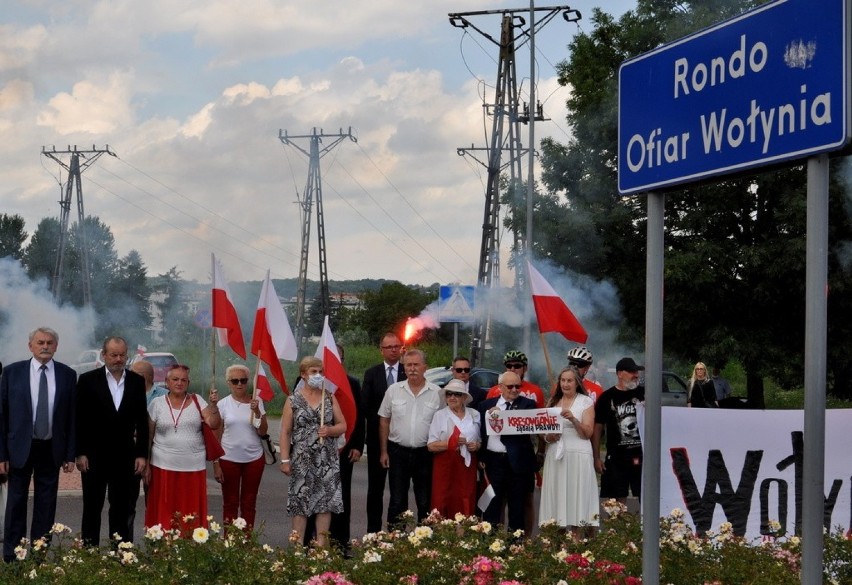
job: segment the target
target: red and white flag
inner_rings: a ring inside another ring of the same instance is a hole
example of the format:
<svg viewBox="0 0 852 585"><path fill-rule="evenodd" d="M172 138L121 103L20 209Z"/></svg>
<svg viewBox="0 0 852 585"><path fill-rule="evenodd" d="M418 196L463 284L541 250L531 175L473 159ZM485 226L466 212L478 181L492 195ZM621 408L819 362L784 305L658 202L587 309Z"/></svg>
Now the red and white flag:
<svg viewBox="0 0 852 585"><path fill-rule="evenodd" d="M268 270L266 278L262 286L255 319L251 347L251 353L257 356L269 366L271 374L278 381L284 393L289 393L280 360L285 359L293 361L297 360L297 344L283 308L273 286Z"/></svg>
<svg viewBox="0 0 852 585"><path fill-rule="evenodd" d="M274 394L273 389L264 369L261 363L259 365L254 386L256 390L257 399L258 398L266 403L274 398Z"/></svg>
<svg viewBox="0 0 852 585"><path fill-rule="evenodd" d="M211 254L213 266L212 309L212 325L216 330L220 348L228 344L233 351L243 359L247 357L243 336L236 309L226 281L224 277L221 263L215 259L215 255Z"/></svg>
<svg viewBox="0 0 852 585"><path fill-rule="evenodd" d="M588 338L588 334L578 320L552 287L537 270L533 267L531 263L527 262L531 292L539 327L540 333L557 332L570 341L585 343Z"/></svg>
<svg viewBox="0 0 852 585"><path fill-rule="evenodd" d="M357 423L357 409L347 375L329 325L329 317L325 316L324 325L321 337L315 356L323 361L324 374L326 379L326 389L335 395L347 425L345 439L347 443Z"/></svg>
<svg viewBox="0 0 852 585"><path fill-rule="evenodd" d="M487 509L491 502L496 497L496 493L487 476L483 470L478 487L479 496L476 507L484 513Z"/></svg>

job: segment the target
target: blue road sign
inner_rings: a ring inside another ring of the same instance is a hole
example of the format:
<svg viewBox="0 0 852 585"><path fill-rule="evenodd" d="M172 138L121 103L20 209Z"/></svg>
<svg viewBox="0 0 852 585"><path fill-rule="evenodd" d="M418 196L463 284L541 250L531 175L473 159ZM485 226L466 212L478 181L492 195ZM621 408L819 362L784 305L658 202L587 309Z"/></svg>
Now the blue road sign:
<svg viewBox="0 0 852 585"><path fill-rule="evenodd" d="M212 327L212 314L211 310L207 309L201 309L196 312L193 320L195 325L200 328L205 329Z"/></svg>
<svg viewBox="0 0 852 585"><path fill-rule="evenodd" d="M439 290L439 305L438 309L439 319L442 322L468 323L474 321L474 304L475 286L448 285L450 286L441 286Z"/></svg>
<svg viewBox="0 0 852 585"><path fill-rule="evenodd" d="M624 194L666 187L841 149L850 141L849 58L850 0L778 0L622 63L619 73L619 191Z"/></svg>

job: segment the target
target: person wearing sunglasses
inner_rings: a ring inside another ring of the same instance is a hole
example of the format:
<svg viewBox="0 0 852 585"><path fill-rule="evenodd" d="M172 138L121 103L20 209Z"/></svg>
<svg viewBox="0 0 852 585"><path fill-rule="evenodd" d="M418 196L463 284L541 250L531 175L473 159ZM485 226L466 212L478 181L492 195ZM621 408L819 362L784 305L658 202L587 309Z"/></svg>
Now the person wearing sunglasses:
<svg viewBox="0 0 852 585"><path fill-rule="evenodd" d="M477 409L479 403L486 398L487 394L486 390L479 387L475 384L471 382L471 365L468 358L461 356L455 357L451 368L453 379L460 380L464 385L466 391L470 395L471 399L468 405L470 408Z"/></svg>
<svg viewBox="0 0 852 585"><path fill-rule="evenodd" d="M535 485L535 473L539 468L531 435L487 435L489 413L502 410L517 410L536 409L535 401L520 395L522 384L520 376L515 371L507 371L500 375L498 386L501 390L501 396L484 400L479 407L481 419L480 424L482 445L486 448L481 450L480 456L485 466L485 471L495 494L483 515L483 519L494 525L501 523L502 512L505 504L508 511L506 524L510 533L521 530L529 536L528 531L533 519L526 517L535 512L528 509L527 501L532 497Z"/></svg>
<svg viewBox="0 0 852 585"><path fill-rule="evenodd" d="M507 372L512 371L520 378L522 386L520 390L520 395L534 401L537 408L543 408L545 404L545 400L543 391L541 387L525 379L525 375L528 369L528 358L524 352L517 350L510 350L504 356L504 365ZM499 397L503 393L499 384L491 388L486 395L488 399Z"/></svg>
<svg viewBox="0 0 852 585"><path fill-rule="evenodd" d="M477 454L480 444L480 417L478 411L468 406L472 399L463 382L457 378L449 381L439 394L446 406L435 413L429 428L427 447L433 456L431 508L438 511L445 518L453 518L458 512L470 517L475 513L477 494Z"/></svg>
<svg viewBox="0 0 852 585"><path fill-rule="evenodd" d="M223 425L216 431L226 455L213 462L214 478L221 484L223 501L223 524L227 525L238 517L242 517L250 530L254 526L258 490L265 466L265 459L261 437L267 434L268 423L263 403L249 392L250 373L246 365L236 364L226 368L225 377L230 393L218 403Z"/></svg>

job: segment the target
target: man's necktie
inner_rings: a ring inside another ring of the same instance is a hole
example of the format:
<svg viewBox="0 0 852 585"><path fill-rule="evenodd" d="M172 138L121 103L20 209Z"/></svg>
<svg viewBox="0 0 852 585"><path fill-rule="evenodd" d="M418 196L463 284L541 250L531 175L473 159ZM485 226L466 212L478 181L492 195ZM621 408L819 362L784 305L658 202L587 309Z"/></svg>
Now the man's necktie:
<svg viewBox="0 0 852 585"><path fill-rule="evenodd" d="M392 366L388 366L387 371L387 383L388 387L395 383L395 380Z"/></svg>
<svg viewBox="0 0 852 585"><path fill-rule="evenodd" d="M40 374L38 400L36 410L36 414L34 426L34 436L38 439L47 439L49 432L49 427L48 384L46 372L46 365L40 367L41 372Z"/></svg>

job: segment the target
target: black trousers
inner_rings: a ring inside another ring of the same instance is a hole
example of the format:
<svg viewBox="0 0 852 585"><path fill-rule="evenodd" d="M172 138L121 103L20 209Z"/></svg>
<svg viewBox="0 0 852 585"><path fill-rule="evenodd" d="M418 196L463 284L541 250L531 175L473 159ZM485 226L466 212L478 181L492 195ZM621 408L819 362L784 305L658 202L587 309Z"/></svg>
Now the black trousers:
<svg viewBox="0 0 852 585"><path fill-rule="evenodd" d="M535 480L534 474L529 472L518 473L513 471L506 454L500 454L489 451L486 469L488 479L495 492L495 496L483 514L483 519L496 526L501 522L501 515L505 503L508 509L507 527L510 532L526 529L526 510L528 494L534 490Z"/></svg>
<svg viewBox="0 0 852 585"><path fill-rule="evenodd" d="M410 448L388 441L390 502L388 508L388 525L392 526L400 522L400 517L408 508L408 495L410 487L413 484L418 523L427 517L431 509L432 455L425 446L416 448Z"/></svg>
<svg viewBox="0 0 852 585"><path fill-rule="evenodd" d="M338 514L332 514L330 526L330 537L345 551L348 547L351 536L350 530L351 512L351 486L354 463L349 460L349 451L343 451L340 457L340 473L344 511Z"/></svg>
<svg viewBox="0 0 852 585"><path fill-rule="evenodd" d="M109 510L108 515L108 538L112 539L114 534L118 534L124 542L133 542L133 531L129 519L131 512L130 502L132 495L137 493L138 485L137 478L134 474L134 459L126 459L119 461L89 461L90 467L89 471L82 473L83 509L81 533L85 546L99 546L101 534L101 514L108 493Z"/></svg>
<svg viewBox="0 0 852 585"><path fill-rule="evenodd" d="M3 548L4 560L9 561L14 560L15 556L14 550L26 536L27 505L30 481L34 484L34 503L29 540L33 541L50 533L55 520L59 480L59 468L53 460L52 440L39 440L33 439L29 457L24 466L20 468L9 466L7 504L4 525L4 541Z"/></svg>
<svg viewBox="0 0 852 585"><path fill-rule="evenodd" d="M383 526L384 500L385 489L387 480L388 470L380 464L380 449L378 441L378 432L376 428L372 433L368 431L367 444L367 462L368 480L366 501L367 523L367 532L373 533L382 530Z"/></svg>

